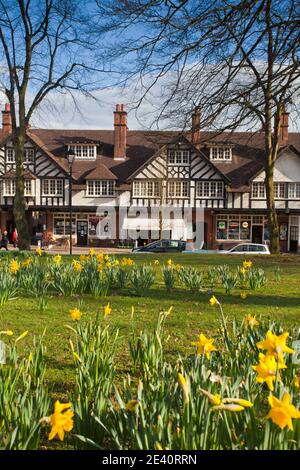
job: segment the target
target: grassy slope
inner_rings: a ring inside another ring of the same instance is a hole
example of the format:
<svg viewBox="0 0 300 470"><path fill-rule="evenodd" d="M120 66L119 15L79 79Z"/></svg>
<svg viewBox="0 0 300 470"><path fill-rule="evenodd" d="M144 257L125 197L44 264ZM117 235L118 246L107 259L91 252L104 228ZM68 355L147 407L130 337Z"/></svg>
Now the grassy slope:
<svg viewBox="0 0 300 470"><path fill-rule="evenodd" d="M179 352L192 352L191 342L200 331L211 334L216 333L219 319L217 309L209 306L208 284L204 292L197 294L192 294L182 289L176 289L171 293L167 293L160 279L146 297L132 297L129 290L121 293L115 293L104 299L96 300L90 297L84 297L82 308L84 315L93 317L97 311L102 311L103 306L109 301L113 309L109 322L120 328L119 353L119 361L118 365L121 375L128 370L128 337L133 328L138 330L152 327L156 324L158 312L162 309L168 309L172 304L174 308L167 322L168 352L175 355ZM68 340L71 332L64 326L71 323L68 316L69 309L78 305L78 299L54 296L50 298L47 310L43 313L39 312L34 298L29 295L6 304L0 311L0 328L11 329L17 334L29 329L30 334L26 340L29 345L34 334L40 334L47 328L45 343L47 347L47 359L49 388L54 397L63 397L73 384L72 362ZM299 325L300 303L299 287L300 275L300 258L293 256L270 257L254 257L254 265L263 267L267 272L268 284L262 291L250 292L246 300L241 299L239 290L234 291L232 295L225 295L223 289L216 288L215 294L222 303L227 317L241 319L248 313L280 321L287 328ZM225 263L235 266L241 264L243 258L237 256L207 255L154 255L135 255L134 259L137 263L148 262L158 258L161 262L166 262L170 257L176 263L194 266L206 270L211 266ZM282 281L275 283L274 268L280 266ZM135 307L135 318L131 321L131 306Z"/></svg>

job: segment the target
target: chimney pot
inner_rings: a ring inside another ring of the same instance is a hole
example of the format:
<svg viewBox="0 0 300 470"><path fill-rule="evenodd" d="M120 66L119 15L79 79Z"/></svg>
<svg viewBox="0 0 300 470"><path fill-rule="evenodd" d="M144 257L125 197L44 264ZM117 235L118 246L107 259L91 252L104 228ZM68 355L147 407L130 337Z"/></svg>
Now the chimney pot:
<svg viewBox="0 0 300 470"><path fill-rule="evenodd" d="M5 110L2 111L2 121L3 137L5 137L12 133L12 121L10 108L10 104L6 102L5 106Z"/></svg>
<svg viewBox="0 0 300 470"><path fill-rule="evenodd" d="M118 104L114 113L114 160L124 160L126 156L126 152L127 130L127 113L124 109L124 104Z"/></svg>
<svg viewBox="0 0 300 470"><path fill-rule="evenodd" d="M201 115L200 108L198 107L196 107L192 115L192 142L194 146L198 149L200 146L200 141Z"/></svg>
<svg viewBox="0 0 300 470"><path fill-rule="evenodd" d="M289 114L286 110L285 106L283 106L280 118L280 122L279 139L279 144L284 146L288 144L288 138L289 118Z"/></svg>

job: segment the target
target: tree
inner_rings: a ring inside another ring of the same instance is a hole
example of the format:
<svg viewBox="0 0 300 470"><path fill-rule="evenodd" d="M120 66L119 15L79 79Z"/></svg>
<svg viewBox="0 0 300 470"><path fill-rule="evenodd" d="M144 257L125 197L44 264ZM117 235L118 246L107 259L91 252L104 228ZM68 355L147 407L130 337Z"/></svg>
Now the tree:
<svg viewBox="0 0 300 470"><path fill-rule="evenodd" d="M273 173L280 146L281 124L286 108L299 108L297 100L300 89L300 0L215 0L211 2L192 0L130 0L113 2L109 1L98 2L102 17L106 19L106 31L113 32L119 40L114 42L110 54L111 60L117 60L123 69L124 77L137 79L141 92L136 104L137 108L159 82L164 84L161 105L156 116L156 122L167 120L178 123L183 127L187 126L192 110L197 107L201 107L201 126L212 128L218 132L228 130L232 131L242 126L248 130L262 129L264 133L265 156L264 160L267 207L270 233L270 248L273 253L279 252L279 231L274 199ZM129 59L124 61L125 53Z"/></svg>
<svg viewBox="0 0 300 470"><path fill-rule="evenodd" d="M0 0L0 64L4 65L2 88L10 104L12 123L12 136L15 153L16 167L16 191L14 201L14 215L19 237L19 249L28 249L30 242L29 232L25 212L24 185L24 146L27 130L34 112L48 96L53 91L72 94L82 91L87 93L92 87L92 81L90 77L93 61L93 51L97 46L97 40L91 37L88 18L91 11L91 2L70 0Z"/></svg>

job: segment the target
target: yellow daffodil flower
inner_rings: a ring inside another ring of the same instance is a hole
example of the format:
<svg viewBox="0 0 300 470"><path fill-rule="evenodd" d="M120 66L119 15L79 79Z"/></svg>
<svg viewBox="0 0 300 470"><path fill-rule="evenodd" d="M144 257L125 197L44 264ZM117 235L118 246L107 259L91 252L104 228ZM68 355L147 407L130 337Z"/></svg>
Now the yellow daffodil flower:
<svg viewBox="0 0 300 470"><path fill-rule="evenodd" d="M103 261L104 254L101 252L99 252L96 257L99 262Z"/></svg>
<svg viewBox="0 0 300 470"><path fill-rule="evenodd" d="M159 265L160 264L159 260L156 259L154 262L154 265Z"/></svg>
<svg viewBox="0 0 300 470"><path fill-rule="evenodd" d="M246 274L246 269L243 267L241 268L240 269L241 274L244 274L242 275Z"/></svg>
<svg viewBox="0 0 300 470"><path fill-rule="evenodd" d="M189 381L186 380L184 376L180 373L178 373L178 382L182 389L184 398L184 402L186 405L189 401L190 387Z"/></svg>
<svg viewBox="0 0 300 470"><path fill-rule="evenodd" d="M276 375L278 376L278 380L280 380L279 372L278 371L287 367L286 365L281 362L277 362L274 356L270 355L265 355L261 353L259 355L259 364L252 367L258 374L256 379L257 383L266 383L270 390L273 391L274 389L274 383L276 379Z"/></svg>
<svg viewBox="0 0 300 470"><path fill-rule="evenodd" d="M83 263L86 261L87 257L86 255L80 255L80 262Z"/></svg>
<svg viewBox="0 0 300 470"><path fill-rule="evenodd" d="M172 266L173 264L172 258L171 260L170 258L167 262L168 266Z"/></svg>
<svg viewBox="0 0 300 470"><path fill-rule="evenodd" d="M206 335L200 334L199 336L199 340L191 343L192 346L196 346L197 348L197 355L203 354L207 355L206 356L208 360L210 357L210 353L214 351L217 351L217 348L213 345L214 339L209 339L204 336Z"/></svg>
<svg viewBox="0 0 300 470"><path fill-rule="evenodd" d="M27 336L28 335L28 331L24 331L15 341L16 344L18 342Z"/></svg>
<svg viewBox="0 0 300 470"><path fill-rule="evenodd" d="M29 267L32 262L32 259L31 258L27 258L22 262L21 266L22 264L22 267L27 268Z"/></svg>
<svg viewBox="0 0 300 470"><path fill-rule="evenodd" d="M238 398L234 398L228 397L223 399L222 400L220 395L216 394L214 395L207 391L202 389L199 390L208 398L208 399L211 404L214 405L212 409L214 410L241 411L245 408L247 407L251 407L254 405L249 401L244 399Z"/></svg>
<svg viewBox="0 0 300 470"><path fill-rule="evenodd" d="M36 254L39 256L41 256L43 252L41 248L37 248L36 250Z"/></svg>
<svg viewBox="0 0 300 470"><path fill-rule="evenodd" d="M269 396L268 399L271 409L266 417L267 419L271 419L273 423L277 425L283 430L286 426L293 432L293 426L292 419L300 419L300 411L297 410L295 406L291 404L291 399L290 394L284 393L282 400L278 399L272 395Z"/></svg>
<svg viewBox="0 0 300 470"><path fill-rule="evenodd" d="M75 271L81 273L83 271L83 267L81 263L76 260L73 260L72 264Z"/></svg>
<svg viewBox="0 0 300 470"><path fill-rule="evenodd" d="M92 247L89 251L89 255L92 256L96 255L95 254L95 251Z"/></svg>
<svg viewBox="0 0 300 470"><path fill-rule="evenodd" d="M240 294L240 298L244 300L245 299L248 297L247 293L243 292Z"/></svg>
<svg viewBox="0 0 300 470"><path fill-rule="evenodd" d="M79 321L81 316L81 313L79 309L75 308L69 311L69 314L72 320L75 321Z"/></svg>
<svg viewBox="0 0 300 470"><path fill-rule="evenodd" d="M258 349L263 349L267 350L267 355L272 355L278 358L279 362L284 362L283 353L293 354L294 350L288 347L286 343L289 333L285 332L278 336L274 334L269 330L266 335L266 339L257 343Z"/></svg>
<svg viewBox="0 0 300 470"><path fill-rule="evenodd" d="M210 305L213 306L218 305L219 303L219 302L215 296L212 296L209 301Z"/></svg>
<svg viewBox="0 0 300 470"><path fill-rule="evenodd" d="M208 398L208 399L210 403L216 406L220 405L222 403L221 396L218 394L216 394L214 395L207 391L202 389L199 390Z"/></svg>
<svg viewBox="0 0 300 470"><path fill-rule="evenodd" d="M73 419L74 413L70 409L72 404L68 403L61 403L57 400L55 403L54 413L49 417L50 423L52 427L51 431L49 435L48 439L51 440L57 435L62 442L64 439L65 432L70 432L73 428L74 422L73 424Z"/></svg>
<svg viewBox="0 0 300 470"><path fill-rule="evenodd" d="M296 376L293 381L293 384L295 388L299 389L300 387L300 381L299 377Z"/></svg>
<svg viewBox="0 0 300 470"><path fill-rule="evenodd" d="M19 270L20 269L20 265L16 260L12 260L10 264L10 271L12 274L16 274Z"/></svg>
<svg viewBox="0 0 300 470"><path fill-rule="evenodd" d="M0 335L12 336L14 334L13 331L9 330L4 330L6 331L0 331Z"/></svg>
<svg viewBox="0 0 300 470"><path fill-rule="evenodd" d="M134 411L139 404L140 403L139 400L129 400L125 407L126 411Z"/></svg>
<svg viewBox="0 0 300 470"><path fill-rule="evenodd" d="M54 258L54 262L57 266L58 265L61 263L62 257L60 255L56 255Z"/></svg>
<svg viewBox="0 0 300 470"><path fill-rule="evenodd" d="M250 261L244 261L243 263L243 267L244 269L248 269L252 267L253 264L252 261L248 260Z"/></svg>
<svg viewBox="0 0 300 470"><path fill-rule="evenodd" d="M111 314L112 310L111 306L110 308L110 303L109 303L105 306L104 307L104 316L105 318Z"/></svg>
<svg viewBox="0 0 300 470"><path fill-rule="evenodd" d="M245 323L248 328L248 325L251 329L259 325L259 323L256 319L254 315L254 317L249 314L248 314L245 319Z"/></svg>

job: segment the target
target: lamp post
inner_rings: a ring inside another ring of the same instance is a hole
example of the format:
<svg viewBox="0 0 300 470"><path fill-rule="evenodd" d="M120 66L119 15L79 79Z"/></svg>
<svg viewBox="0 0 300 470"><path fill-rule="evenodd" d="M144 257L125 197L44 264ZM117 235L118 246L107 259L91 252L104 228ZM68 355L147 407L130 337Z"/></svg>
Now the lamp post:
<svg viewBox="0 0 300 470"><path fill-rule="evenodd" d="M66 153L67 160L69 165L69 208L70 232L69 237L70 235L69 241L70 245L69 250L69 254L72 255L72 167L74 162L75 156L75 155L74 151L70 148L69 148Z"/></svg>

